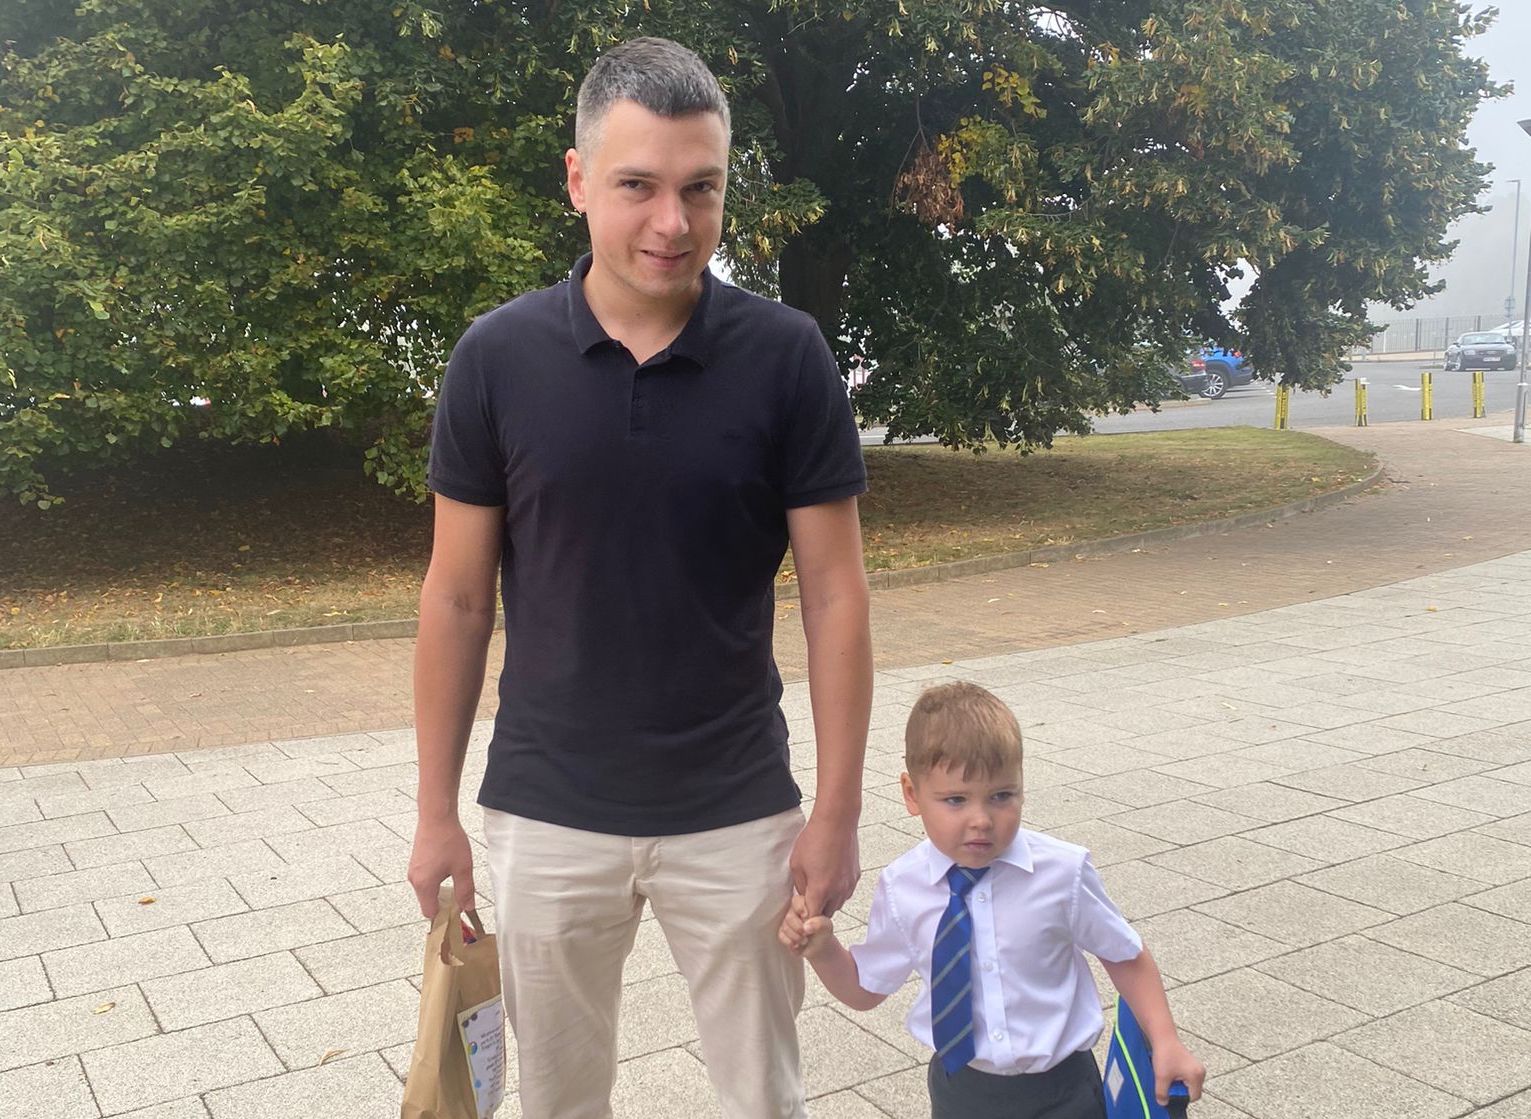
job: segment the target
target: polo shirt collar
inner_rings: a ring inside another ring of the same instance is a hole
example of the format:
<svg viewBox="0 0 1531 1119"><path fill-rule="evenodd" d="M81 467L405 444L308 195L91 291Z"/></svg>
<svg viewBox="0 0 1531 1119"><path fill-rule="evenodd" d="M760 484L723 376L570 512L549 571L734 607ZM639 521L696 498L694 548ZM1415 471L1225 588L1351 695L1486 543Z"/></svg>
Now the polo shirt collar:
<svg viewBox="0 0 1531 1119"><path fill-rule="evenodd" d="M992 861L996 863L1003 862L1028 872L1034 870L1034 864L1024 828L1017 833L1012 843ZM929 882L934 885L940 882L955 863L953 859L943 853L927 839L927 869Z"/></svg>
<svg viewBox="0 0 1531 1119"><path fill-rule="evenodd" d="M672 356L686 357L699 367L707 364L711 350L711 311L719 281L709 267L703 270L701 294L685 326L666 351ZM593 262L593 254L587 253L576 262L571 272L568 287L569 313L575 343L582 354L588 354L596 347L613 341L590 309L583 292L583 284Z"/></svg>

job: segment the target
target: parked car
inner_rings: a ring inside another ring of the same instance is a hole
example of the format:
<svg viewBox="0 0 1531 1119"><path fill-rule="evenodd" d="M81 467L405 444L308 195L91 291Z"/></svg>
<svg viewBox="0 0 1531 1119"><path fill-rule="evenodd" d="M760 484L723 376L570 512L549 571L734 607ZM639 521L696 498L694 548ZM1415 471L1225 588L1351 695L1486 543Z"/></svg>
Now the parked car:
<svg viewBox="0 0 1531 1119"><path fill-rule="evenodd" d="M1248 360L1239 351L1209 347L1201 350L1191 358L1189 364L1192 373L1204 373L1208 382L1200 394L1209 399L1218 399L1224 396L1230 387L1248 384L1252 381L1254 371Z"/></svg>
<svg viewBox="0 0 1531 1119"><path fill-rule="evenodd" d="M1209 378L1205 370L1191 371L1172 371L1172 375L1183 392L1188 396L1195 396L1204 395L1208 387Z"/></svg>
<svg viewBox="0 0 1531 1119"><path fill-rule="evenodd" d="M1514 368L1517 363L1516 347L1507 334L1489 331L1464 333L1447 347L1443 369L1448 370Z"/></svg>

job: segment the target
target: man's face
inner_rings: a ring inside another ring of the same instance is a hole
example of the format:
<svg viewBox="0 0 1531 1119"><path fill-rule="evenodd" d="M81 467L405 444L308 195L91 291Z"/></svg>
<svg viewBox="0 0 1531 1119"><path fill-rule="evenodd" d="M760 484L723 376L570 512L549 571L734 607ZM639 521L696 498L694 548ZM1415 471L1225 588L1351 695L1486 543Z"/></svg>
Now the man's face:
<svg viewBox="0 0 1531 1119"><path fill-rule="evenodd" d="M1010 846L1020 828L1021 778L1018 766L1014 771L981 777L938 764L916 779L905 773L900 778L908 812L919 817L933 846L962 866L974 869L985 867Z"/></svg>
<svg viewBox="0 0 1531 1119"><path fill-rule="evenodd" d="M700 277L720 242L729 140L720 116L709 111L675 119L660 116L629 100L618 101L605 116L594 150L583 154L572 148L565 156L572 204L587 216L594 260L590 277L604 295L630 312L641 312L685 304L699 292Z"/></svg>

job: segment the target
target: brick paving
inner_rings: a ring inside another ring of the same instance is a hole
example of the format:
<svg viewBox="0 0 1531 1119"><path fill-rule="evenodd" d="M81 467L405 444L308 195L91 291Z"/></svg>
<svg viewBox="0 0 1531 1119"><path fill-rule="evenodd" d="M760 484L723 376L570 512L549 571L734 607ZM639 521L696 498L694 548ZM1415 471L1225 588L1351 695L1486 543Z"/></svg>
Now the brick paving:
<svg viewBox="0 0 1531 1119"><path fill-rule="evenodd" d="M1050 647L1248 613L1385 584L1531 548L1531 518L1510 515L1531 491L1531 458L1512 445L1439 424L1403 423L1320 431L1330 438L1377 452L1388 467L1387 483L1338 507L1256 528L1158 545L1134 552L972 576L935 584L873 592L874 635L879 669L999 652ZM412 721L410 675L413 640L399 639L124 662L0 670L0 765L73 761L409 726ZM804 677L804 650L793 603L780 605L776 656L787 681ZM493 713L493 673L479 708L482 718ZM498 634L488 663L498 665L502 648Z"/></svg>
<svg viewBox="0 0 1531 1119"><path fill-rule="evenodd" d="M1518 519L1531 451L1447 427L1334 433L1381 452L1392 482L1343 506L1278 525L1115 556L876 593L879 665L861 832L864 883L837 924L854 939L878 869L919 837L897 794L902 719L921 686L952 675L987 683L1015 706L1027 734L1027 824L1091 847L1109 889L1160 958L1178 1022L1212 1074L1193 1119L1531 1118L1531 545ZM397 1115L414 1032L422 928L403 874L413 825L413 740L407 724L407 641L0 673L9 760L0 760L0 1118L283 1119ZM901 1027L914 985L869 1015L841 1009L812 980L800 1027L814 1119L924 1119L924 1057ZM623 1119L717 1116L679 976L653 920L644 921L626 972L615 1114ZM813 745L806 685L795 681L784 696L798 780L812 793ZM35 732L51 751L100 751L98 759L17 764ZM465 817L483 854L471 797L484 757L473 749L465 778ZM782 662L800 676L801 653L785 641Z"/></svg>

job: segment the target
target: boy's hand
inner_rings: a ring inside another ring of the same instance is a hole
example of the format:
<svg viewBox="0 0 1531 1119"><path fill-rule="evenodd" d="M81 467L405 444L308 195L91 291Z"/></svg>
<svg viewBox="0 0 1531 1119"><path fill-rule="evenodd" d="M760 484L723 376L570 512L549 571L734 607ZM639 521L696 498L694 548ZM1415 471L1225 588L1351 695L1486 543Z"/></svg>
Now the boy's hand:
<svg viewBox="0 0 1531 1119"><path fill-rule="evenodd" d="M1162 1106L1168 1103L1170 1085L1177 1080L1184 1083L1189 1092L1189 1099L1194 1102L1200 1098L1206 1073L1205 1066L1177 1039L1167 1040L1153 1049L1152 1057L1155 1074L1155 1097Z"/></svg>
<svg viewBox="0 0 1531 1119"><path fill-rule="evenodd" d="M831 940L833 932L832 923L829 918L822 916L810 916L806 899L800 894L794 894L779 931L780 942L796 954L811 959Z"/></svg>

